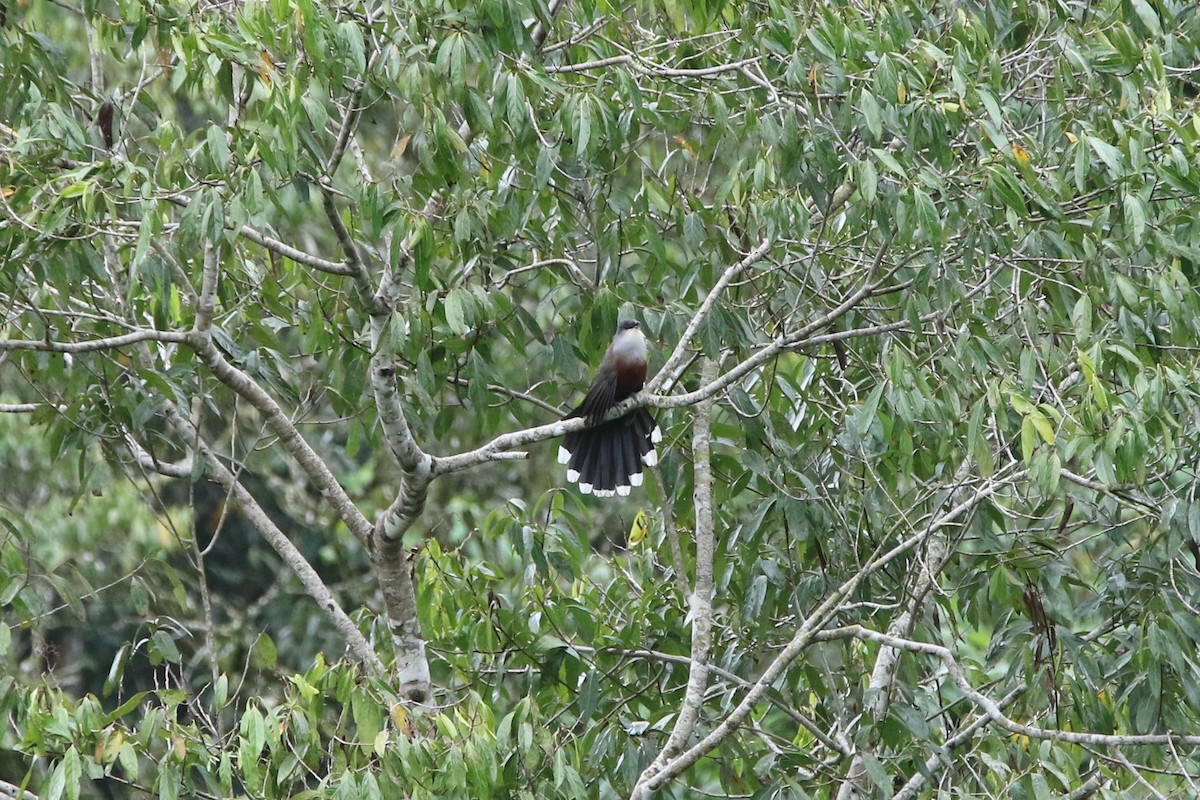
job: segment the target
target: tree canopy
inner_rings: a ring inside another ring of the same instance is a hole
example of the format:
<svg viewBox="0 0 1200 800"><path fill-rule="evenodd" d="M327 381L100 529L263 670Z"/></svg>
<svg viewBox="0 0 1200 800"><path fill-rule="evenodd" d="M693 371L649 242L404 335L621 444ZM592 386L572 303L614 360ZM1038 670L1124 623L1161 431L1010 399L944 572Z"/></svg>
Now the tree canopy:
<svg viewBox="0 0 1200 800"><path fill-rule="evenodd" d="M0 440L0 797L365 797L1192 797L1200 780L1200 221L1200 12L1185 0L827 1L390 0L0 2ZM665 432L660 463L630 498L583 498L555 465L556 438L587 423L561 417L579 400L620 319L637 318L653 343L648 386L621 407L649 406Z"/></svg>

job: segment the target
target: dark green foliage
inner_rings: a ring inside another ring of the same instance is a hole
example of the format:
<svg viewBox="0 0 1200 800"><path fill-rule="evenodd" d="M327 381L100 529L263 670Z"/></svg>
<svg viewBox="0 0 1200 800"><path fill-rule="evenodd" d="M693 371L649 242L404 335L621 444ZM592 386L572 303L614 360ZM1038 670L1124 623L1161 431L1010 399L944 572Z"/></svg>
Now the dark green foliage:
<svg viewBox="0 0 1200 800"><path fill-rule="evenodd" d="M828 623L886 632L905 607L917 610L903 637L949 648L968 681L1022 725L1101 734L1200 733L1200 498L1196 343L1200 333L1197 92L1200 13L1173 0L978 2L565 2L357 2L334 7L305 0L234 4L0 4L0 342L79 342L146 329L190 331L207 245L220 250L214 343L277 402L369 516L388 507L399 485L369 388L371 301L344 273L344 226L373 279L395 267L401 299L380 340L397 361L409 424L426 451L447 456L555 418L577 401L619 318L638 316L663 362L722 273L767 239L768 255L732 281L690 345L730 367L782 338L790 344L722 393L713 426L716 526L713 665L697 734L713 731L830 592L978 491L989 497L938 529L951 553L927 598L911 597L929 552L914 546L863 578ZM626 797L673 727L688 679L689 606L674 580L694 573L690 408L660 411L666 436L660 473L630 501L602 504L562 489L553 446L439 479L409 540L440 713L405 710L389 686L341 658L342 642L267 545L202 474L152 479L132 455L130 438L169 463L189 454L162 421L167 400L187 411L383 653L388 637L368 555L254 412L180 343L73 353L0 348L0 402L39 406L0 420L1 777L42 797ZM870 709L879 642L848 637L811 644L770 689L747 721L659 796L824 797L836 792L852 763L796 718L862 754L863 791L890 797L981 714L934 656L903 654L878 719ZM1093 780L1101 797L1190 796L1199 770L1193 746L1125 747L1083 746L985 725L935 766L915 796L1059 797ZM349 111L355 139L328 176ZM698 389L694 367L672 392Z"/></svg>

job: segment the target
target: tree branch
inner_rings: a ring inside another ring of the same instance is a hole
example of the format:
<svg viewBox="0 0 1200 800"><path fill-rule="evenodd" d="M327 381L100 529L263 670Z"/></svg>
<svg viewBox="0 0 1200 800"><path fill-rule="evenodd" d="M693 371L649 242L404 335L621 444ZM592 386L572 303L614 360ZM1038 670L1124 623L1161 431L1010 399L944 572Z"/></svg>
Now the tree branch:
<svg viewBox="0 0 1200 800"><path fill-rule="evenodd" d="M1168 734L1125 735L1093 733L1044 728L1017 722L1004 714L999 704L976 689L970 682L952 652L944 646L905 639L855 625L851 625L819 632L816 637L821 640L849 638L875 642L898 649L932 656L942 661L952 681L991 720L1012 733L1027 736L1032 739L1059 741L1075 744L1117 748L1122 747L1158 745L1179 745L1200 746L1200 735Z"/></svg>
<svg viewBox="0 0 1200 800"><path fill-rule="evenodd" d="M35 411L42 406L37 403L11 404L0 403L0 413L27 413Z"/></svg>
<svg viewBox="0 0 1200 800"><path fill-rule="evenodd" d="M382 355L377 355L371 362L371 380L384 438L403 473L403 481L395 501L377 522L375 529L376 538L381 537L397 541L423 511L430 483L435 475L433 459L420 448L407 423L395 378L395 370Z"/></svg>
<svg viewBox="0 0 1200 800"><path fill-rule="evenodd" d="M197 299L197 305L193 329L196 333L208 335L212 325L219 270L219 259L216 246L213 242L206 240L204 246L204 260L201 289Z"/></svg>
<svg viewBox="0 0 1200 800"><path fill-rule="evenodd" d="M79 342L67 342L0 339L0 352L6 351L25 350L49 352L72 353L89 352L122 347L141 342L155 341L173 343L187 343L189 334L184 332L142 329L117 336Z"/></svg>
<svg viewBox="0 0 1200 800"><path fill-rule="evenodd" d="M1006 483L998 474L984 484L973 496L946 512L924 530L902 541L888 551L871 560L854 575L829 594L801 625L791 640L770 663L739 703L724 720L698 743L665 764L662 770L640 786L643 798L683 772L729 737L744 722L767 691L785 672L790 665L817 636L821 629L842 603L866 578L957 519L1000 490ZM1025 474L1025 470L1017 470L1006 480L1015 480Z"/></svg>
<svg viewBox="0 0 1200 800"><path fill-rule="evenodd" d="M265 423L279 438L285 449L291 454L310 477L320 488L323 494L352 533L365 545L370 546L372 527L370 522L359 510L321 458L304 439L274 399L251 378L228 362L210 339L205 334L188 334L188 343L192 346L201 362L205 364L220 381L246 400L262 414Z"/></svg>
<svg viewBox="0 0 1200 800"><path fill-rule="evenodd" d="M274 523L248 491L200 436L198 430L178 410L172 402L166 400L167 420L182 441L188 442L207 463L211 477L226 489L250 522L261 533L300 580L308 593L332 622L358 660L378 675L384 672L382 663L362 634L338 603L315 570L283 532Z"/></svg>
<svg viewBox="0 0 1200 800"><path fill-rule="evenodd" d="M0 798L7 800L38 800L38 796L32 793L25 791L19 786L0 779Z"/></svg>
<svg viewBox="0 0 1200 800"><path fill-rule="evenodd" d="M684 360L693 339L712 310L724 289L739 275L746 269L763 258L773 244L771 237L765 237L750 253L737 263L727 268L710 291L687 325L674 350L657 374L646 386L645 391L652 394L665 385L669 387L678 377L674 374Z"/></svg>
<svg viewBox="0 0 1200 800"><path fill-rule="evenodd" d="M329 274L348 276L356 276L356 270L347 262L334 262L300 250L246 225L242 225L238 230L239 235L263 247L295 262ZM167 196L166 200L176 205L186 207L191 204L193 198L180 194ZM123 225L141 226L139 221L122 221Z"/></svg>
<svg viewBox="0 0 1200 800"><path fill-rule="evenodd" d="M819 727L817 723L799 711L785 704L780 699L767 695L766 700L812 734L817 741L839 755L847 757L851 755L851 749L846 743L837 741ZM648 649L625 649L613 647L604 647L598 648L572 643L569 647L580 652L595 654L603 652L630 657L674 663L691 666L691 657L678 655ZM728 682L744 688L751 688L753 683L730 671L710 662L709 667L710 672Z"/></svg>
<svg viewBox="0 0 1200 800"><path fill-rule="evenodd" d="M639 789L686 745L696 726L707 687L709 666L708 661L711 649L714 541L714 527L712 501L713 479L710 456L711 420L715 396L711 396L697 405L693 422L693 444L696 569L695 585L689 599L692 637L688 685L673 728L664 746L652 763L643 771L631 796L638 799L647 795ZM701 366L701 381L706 383L714 380L717 368L714 360L704 357Z"/></svg>
<svg viewBox="0 0 1200 800"><path fill-rule="evenodd" d="M926 759L923 768L918 770L893 797L892 800L911 800L924 786L929 778L938 767L950 765L949 754L953 749L962 745L968 741L980 730L993 721L984 713L948 740ZM1022 693L1026 688L1023 684L1016 687L998 702L998 706L1002 708L1008 705Z"/></svg>
<svg viewBox="0 0 1200 800"><path fill-rule="evenodd" d="M924 545L925 557L912 586L908 605L894 616L888 628L889 635L907 638L924 608L928 594L951 555L948 537L940 531L930 536ZM877 655L865 695L865 709L877 723L885 717L890 704L890 690L899 667L900 650L883 646ZM854 757L837 794L838 800L852 800L865 790L866 772L866 755L870 748L864 747ZM954 477L952 486L959 487L967 478L973 461L964 459Z"/></svg>

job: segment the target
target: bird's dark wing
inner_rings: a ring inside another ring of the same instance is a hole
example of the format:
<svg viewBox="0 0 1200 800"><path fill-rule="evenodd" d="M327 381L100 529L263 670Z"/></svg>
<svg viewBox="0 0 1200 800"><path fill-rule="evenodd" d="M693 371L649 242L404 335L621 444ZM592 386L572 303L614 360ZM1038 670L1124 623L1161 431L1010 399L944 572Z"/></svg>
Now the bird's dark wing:
<svg viewBox="0 0 1200 800"><path fill-rule="evenodd" d="M581 404L567 416L572 417L584 416L593 425L603 421L604 416L613 405L618 382L616 371L610 368L602 367L597 373L590 387Z"/></svg>

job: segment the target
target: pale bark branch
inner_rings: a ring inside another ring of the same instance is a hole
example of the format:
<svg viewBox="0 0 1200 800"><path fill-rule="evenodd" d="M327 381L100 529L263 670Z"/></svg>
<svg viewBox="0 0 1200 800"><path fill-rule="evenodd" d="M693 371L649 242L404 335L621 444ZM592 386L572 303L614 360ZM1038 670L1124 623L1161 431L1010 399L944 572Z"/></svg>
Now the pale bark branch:
<svg viewBox="0 0 1200 800"><path fill-rule="evenodd" d="M988 697L974 687L967 678L965 672L951 651L944 646L905 639L855 625L820 631L815 638L826 641L842 638L852 638L874 642L898 649L927 655L938 659L944 664L948 676L970 701L980 708L989 719L1011 733L1027 736L1032 739L1055 741L1102 747L1124 747L1166 745L1200 746L1200 735L1167 734L1105 734L1045 728L1018 722L1004 714L998 702Z"/></svg>
<svg viewBox="0 0 1200 800"><path fill-rule="evenodd" d="M413 568L405 557L400 536L390 537L383 534L383 524L381 520L376 527L377 531L372 552L372 568L383 592L388 615L388 624L395 658L393 670L400 695L415 703L424 703L430 698L431 679L426 652L426 647L419 620Z"/></svg>
<svg viewBox="0 0 1200 800"><path fill-rule="evenodd" d="M715 397L711 396L697 405L693 422L693 502L695 514L695 550L696 571L694 587L689 599L692 636L688 684L672 730L660 753L643 772L630 797L645 797L646 793L641 787L687 744L697 724L708 683L709 661L712 639L713 563L714 557L713 480L710 455L711 423ZM717 367L715 360L704 358L701 365L701 382L708 383L715 378Z"/></svg>
<svg viewBox="0 0 1200 800"><path fill-rule="evenodd" d="M10 404L0 403L0 413L27 413L36 411L42 404L34 403Z"/></svg>
<svg viewBox="0 0 1200 800"><path fill-rule="evenodd" d="M187 343L189 334L185 332L142 329L117 336L77 342L60 342L48 340L39 341L27 340L0 339L0 352L18 350L69 353L89 352L118 348L141 342L153 341L182 344Z"/></svg>
<svg viewBox="0 0 1200 800"><path fill-rule="evenodd" d="M330 187L324 182L318 182L322 197L324 210L341 248L346 255L346 263L350 268L360 292L364 298L371 297L371 280L358 247L348 229L345 225L334 202L334 195Z"/></svg>
<svg viewBox="0 0 1200 800"><path fill-rule="evenodd" d="M740 261L727 268L710 291L687 325L674 350L657 374L646 384L646 392L652 394L665 385L672 383L677 379L676 372L684 361L692 341L712 310L724 289L739 275L745 270L762 259L771 248L773 241L770 237L765 237L755 248Z"/></svg>
<svg viewBox="0 0 1200 800"><path fill-rule="evenodd" d="M434 461L417 443L407 422L396 381L394 368L381 356L375 356L371 366L371 379L381 427L387 444L403 473L403 480L396 499L376 524L376 535L392 540L398 540L421 513L424 507L429 486L434 476Z"/></svg>
<svg viewBox="0 0 1200 800"><path fill-rule="evenodd" d="M1167 796L1165 795L1154 786L1142 775L1140 770L1119 750L1114 750L1113 754L1109 757L1117 763L1133 776L1138 783L1146 789L1155 800L1167 800Z"/></svg>
<svg viewBox="0 0 1200 800"><path fill-rule="evenodd" d="M334 262L300 250L247 225L242 225L238 230L239 235L261 246L295 262L329 274L348 276L354 276L357 272L350 264L343 262ZM194 198L181 194L174 194L165 198L168 202L185 207L189 207ZM140 227L140 222L135 220L122 220L119 224Z"/></svg>
<svg viewBox="0 0 1200 800"><path fill-rule="evenodd" d="M801 712L783 702L778 698L767 695L765 700L784 713L799 725L807 730L823 745L841 756L849 756L851 752L849 746L834 739L812 720ZM609 653L626 657L674 663L690 666L691 657L646 649L626 649L614 647L602 647L598 648L571 643L571 649L590 654ZM746 688L753 687L753 682L710 662L709 671L727 682Z"/></svg>
<svg viewBox="0 0 1200 800"><path fill-rule="evenodd" d="M565 258L551 258L537 261L533 263L507 271L493 284L496 289L504 288L510 280L518 275L551 266L563 266L570 275L574 283L580 286L585 286L590 282L575 261Z"/></svg>
<svg viewBox="0 0 1200 800"><path fill-rule="evenodd" d="M634 60L630 54L621 55L572 64L562 65L553 65L545 67L545 71L550 74L557 74L581 72L613 65L630 63Z"/></svg>
<svg viewBox="0 0 1200 800"><path fill-rule="evenodd" d="M672 68L651 62L632 53L625 54L574 64L546 66L545 71L550 74L576 73L621 64L627 64L636 72L649 77L674 78L705 78L741 70L760 61L763 57L757 56L731 63L702 68Z"/></svg>
<svg viewBox="0 0 1200 800"><path fill-rule="evenodd" d="M350 143L361 116L361 108L359 107L366 84L365 78L360 78L351 92L346 105L346 112L342 120L333 149L325 166L324 175L331 178L338 168ZM368 73L371 68L368 64Z"/></svg>
<svg viewBox="0 0 1200 800"><path fill-rule="evenodd" d="M189 457L177 463L164 462L155 457L151 452L144 448L131 436L127 436L126 443L137 463L144 468L168 477L181 478L190 478L193 470L193 460Z"/></svg>
<svg viewBox="0 0 1200 800"><path fill-rule="evenodd" d="M987 714L982 714L949 739L927 758L923 768L914 773L899 791L893 796L892 800L910 800L918 794L938 768L951 765L949 755L952 750L966 743L980 730L993 722ZM997 703L1000 708L1007 706L1026 689L1023 684L1016 687Z"/></svg>
<svg viewBox="0 0 1200 800"><path fill-rule="evenodd" d="M541 49L549 32L549 25L544 24L540 19L535 25L531 33L531 37L539 50ZM564 0L550 0L547 9L549 20L551 22L560 8Z"/></svg>
<svg viewBox="0 0 1200 800"><path fill-rule="evenodd" d="M948 537L941 530L928 537L923 548L924 555L909 594L908 602L893 618L888 628L889 635L903 638L909 636L923 610L929 593L936 584L940 573L952 555ZM900 664L900 650L886 646L879 649L864 698L865 710L876 722L883 720L889 708L891 688ZM854 755L837 795L838 800L850 800L865 791L866 771L866 756L869 751L869 746ZM967 479L973 461L965 458L954 476L952 487L959 487Z"/></svg>
<svg viewBox="0 0 1200 800"><path fill-rule="evenodd" d="M24 790L19 786L0 779L0 798L7 800L39 800L37 795Z"/></svg>
<svg viewBox="0 0 1200 800"><path fill-rule="evenodd" d="M216 245L210 241L206 241L204 245L203 270L200 293L197 299L197 304L193 330L201 334L207 334L211 329L213 318L219 271L219 259Z"/></svg>
<svg viewBox="0 0 1200 800"><path fill-rule="evenodd" d="M1067 800L1086 800L1091 797L1112 780L1097 769L1092 772L1089 776L1082 784L1067 795Z"/></svg>
<svg viewBox="0 0 1200 800"><path fill-rule="evenodd" d="M262 416L265 423L279 438L285 448L318 486L339 517L359 540L368 546L371 540L372 524L357 507L325 463L306 441L272 397L251 378L228 362L208 337L200 334L190 334L189 341L198 357L220 381L249 402Z"/></svg>
<svg viewBox="0 0 1200 800"><path fill-rule="evenodd" d="M1003 480L998 474L976 490L974 495L943 514L923 530L909 537L870 561L851 577L829 594L800 626L790 641L771 662L738 704L720 724L693 746L665 764L662 770L644 784L643 791L649 794L682 773L722 743L740 727L769 689L786 671L791 664L816 637L842 603L867 577L918 545L942 528L955 523L961 516L992 496L1011 481L1016 480L1026 473L1019 469Z"/></svg>
<svg viewBox="0 0 1200 800"><path fill-rule="evenodd" d="M258 504L256 500L201 437L190 421L186 419L170 401L166 401L167 420L182 441L188 442L207 463L209 475L228 491L244 515L276 551L301 582L305 589L331 621L357 659L376 674L382 674L384 670L382 663L362 634L340 605L312 566Z"/></svg>

